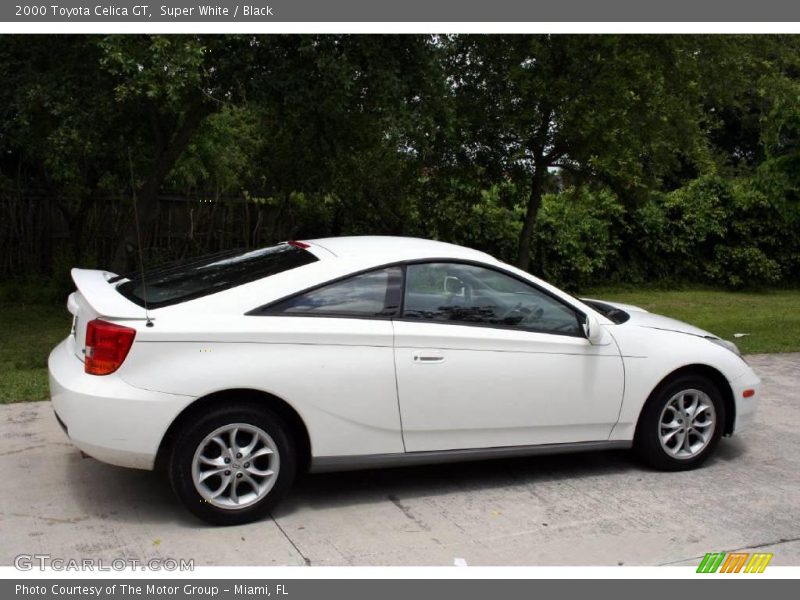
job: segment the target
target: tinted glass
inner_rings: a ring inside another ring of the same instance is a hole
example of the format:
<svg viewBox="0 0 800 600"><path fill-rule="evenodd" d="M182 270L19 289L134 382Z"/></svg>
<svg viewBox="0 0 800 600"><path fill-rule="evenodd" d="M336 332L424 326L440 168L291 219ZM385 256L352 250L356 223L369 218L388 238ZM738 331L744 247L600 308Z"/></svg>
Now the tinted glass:
<svg viewBox="0 0 800 600"><path fill-rule="evenodd" d="M318 259L308 251L286 244L249 251L236 251L197 258L146 271L144 275L144 286L140 275L129 275L128 280L118 285L117 290L126 297L144 307L145 288L147 297L147 305L152 308L162 307L228 289L314 262Z"/></svg>
<svg viewBox="0 0 800 600"><path fill-rule="evenodd" d="M451 263L430 263L408 265L403 317L436 322L457 322L500 326L547 332L581 335L581 330L576 313L564 304L533 287L515 278L493 270L476 266Z"/></svg>
<svg viewBox="0 0 800 600"><path fill-rule="evenodd" d="M402 273L400 267L392 267L358 275L293 297L271 306L266 310L271 314L300 314L346 316L390 316L395 314L399 302L392 297L398 295L392 291L399 290Z"/></svg>

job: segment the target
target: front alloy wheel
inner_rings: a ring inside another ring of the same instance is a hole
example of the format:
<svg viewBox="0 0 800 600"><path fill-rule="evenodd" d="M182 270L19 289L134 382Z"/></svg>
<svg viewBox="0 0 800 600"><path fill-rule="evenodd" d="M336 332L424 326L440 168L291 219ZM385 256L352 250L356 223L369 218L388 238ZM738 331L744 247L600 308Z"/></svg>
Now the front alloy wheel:
<svg viewBox="0 0 800 600"><path fill-rule="evenodd" d="M706 448L713 438L716 427L716 411L709 395L700 390L690 389L678 392L670 398L662 411L660 420L659 433L662 448L671 456L680 460L690 459L698 455Z"/></svg>
<svg viewBox="0 0 800 600"><path fill-rule="evenodd" d="M698 375L685 375L676 378L659 387L648 400L640 416L634 443L635 450L644 461L657 468L665 470L685 470L695 468L704 462L714 450L722 434L725 421L725 409L719 389L711 380Z"/></svg>

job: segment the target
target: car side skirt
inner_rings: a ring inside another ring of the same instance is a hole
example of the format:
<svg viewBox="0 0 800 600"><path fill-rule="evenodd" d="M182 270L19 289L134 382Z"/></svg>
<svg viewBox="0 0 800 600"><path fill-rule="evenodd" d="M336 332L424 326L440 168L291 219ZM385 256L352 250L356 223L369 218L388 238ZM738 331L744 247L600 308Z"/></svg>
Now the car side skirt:
<svg viewBox="0 0 800 600"><path fill-rule="evenodd" d="M309 471L315 473L365 469L399 467L419 465L519 457L620 449L628 449L632 447L632 440L605 440L583 442L485 448L463 449L382 454L313 457Z"/></svg>

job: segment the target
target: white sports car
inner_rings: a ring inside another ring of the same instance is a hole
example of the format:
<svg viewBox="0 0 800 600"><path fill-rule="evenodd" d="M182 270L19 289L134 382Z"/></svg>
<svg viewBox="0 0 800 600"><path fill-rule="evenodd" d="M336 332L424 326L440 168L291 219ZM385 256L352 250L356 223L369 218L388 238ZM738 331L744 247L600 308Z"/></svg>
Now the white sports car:
<svg viewBox="0 0 800 600"><path fill-rule="evenodd" d="M732 343L690 325L630 306L578 299L485 253L441 242L393 237L345 237L285 243L258 250L223 253L124 276L97 270L72 270L77 289L67 301L74 319L71 333L48 358L53 409L68 436L84 453L117 466L165 470L179 499L198 517L217 524L243 523L263 516L288 490L297 472L354 469L587 450L631 447L653 467L670 470L695 468L712 453L721 436L737 432L754 418L761 383Z"/></svg>

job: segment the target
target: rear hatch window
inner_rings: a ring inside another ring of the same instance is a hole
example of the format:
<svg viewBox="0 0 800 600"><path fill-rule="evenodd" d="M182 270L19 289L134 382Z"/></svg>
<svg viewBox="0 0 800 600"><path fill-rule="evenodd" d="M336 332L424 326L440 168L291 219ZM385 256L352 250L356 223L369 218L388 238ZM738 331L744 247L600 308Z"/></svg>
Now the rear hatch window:
<svg viewBox="0 0 800 600"><path fill-rule="evenodd" d="M113 278L109 283L120 281L116 291L140 306L145 306L145 292L147 308L157 308L172 305L245 284L317 261L316 257L305 249L289 244L280 244L275 246L250 251L236 250L172 263L145 271L144 275L133 273Z"/></svg>

